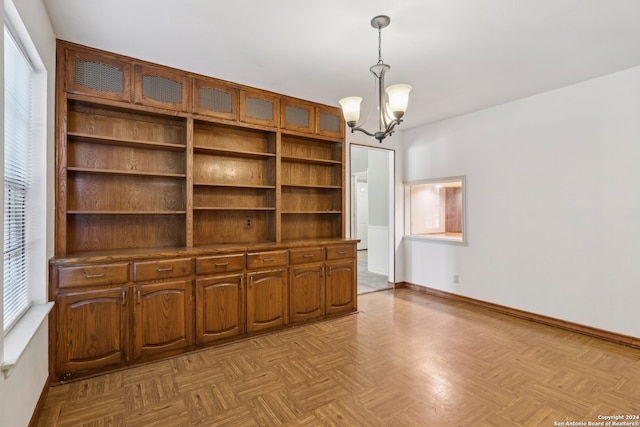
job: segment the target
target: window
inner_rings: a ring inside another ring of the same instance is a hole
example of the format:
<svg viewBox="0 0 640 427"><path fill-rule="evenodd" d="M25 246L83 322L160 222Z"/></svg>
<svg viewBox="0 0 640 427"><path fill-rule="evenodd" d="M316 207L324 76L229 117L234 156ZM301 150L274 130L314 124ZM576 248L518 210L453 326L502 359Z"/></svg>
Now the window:
<svg viewBox="0 0 640 427"><path fill-rule="evenodd" d="M417 181L405 184L405 237L455 243L466 243L465 226L465 176L439 179Z"/></svg>
<svg viewBox="0 0 640 427"><path fill-rule="evenodd" d="M30 306L28 274L29 253L28 246L29 203L32 180L32 149L33 145L32 86L34 71L30 62L10 32L5 25L4 30L4 148L4 232L3 323L5 335Z"/></svg>

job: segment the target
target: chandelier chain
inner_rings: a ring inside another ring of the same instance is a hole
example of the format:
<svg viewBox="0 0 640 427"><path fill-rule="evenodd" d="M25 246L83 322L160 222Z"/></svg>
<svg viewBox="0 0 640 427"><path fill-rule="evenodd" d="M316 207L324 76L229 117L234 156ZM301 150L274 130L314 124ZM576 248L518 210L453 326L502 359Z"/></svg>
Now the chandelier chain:
<svg viewBox="0 0 640 427"><path fill-rule="evenodd" d="M381 54L381 38L382 28L380 25L378 28L378 64L383 64L383 62Z"/></svg>

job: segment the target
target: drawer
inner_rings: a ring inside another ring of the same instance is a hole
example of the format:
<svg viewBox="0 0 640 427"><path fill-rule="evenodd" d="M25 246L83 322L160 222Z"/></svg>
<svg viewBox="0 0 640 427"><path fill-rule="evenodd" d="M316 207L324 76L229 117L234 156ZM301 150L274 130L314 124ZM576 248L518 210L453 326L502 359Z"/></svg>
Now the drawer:
<svg viewBox="0 0 640 427"><path fill-rule="evenodd" d="M196 258L196 274L224 273L244 270L245 265L245 258L244 254L238 254L234 255L212 256Z"/></svg>
<svg viewBox="0 0 640 427"><path fill-rule="evenodd" d="M292 249L289 253L290 264L301 264L324 261L324 247L318 247L316 248Z"/></svg>
<svg viewBox="0 0 640 427"><path fill-rule="evenodd" d="M58 267L58 288L64 288L117 284L125 283L129 281L129 263L123 263L101 264L67 267Z"/></svg>
<svg viewBox="0 0 640 427"><path fill-rule="evenodd" d="M265 252L251 253L247 255L247 268L252 269L268 267L281 266L286 266L288 261L288 251L285 250L281 251L273 251Z"/></svg>
<svg viewBox="0 0 640 427"><path fill-rule="evenodd" d="M135 282L154 280L186 276L191 275L193 270L191 258L186 258L182 259L176 259L149 261L134 262L134 280Z"/></svg>
<svg viewBox="0 0 640 427"><path fill-rule="evenodd" d="M355 256L354 245L341 245L337 246L328 246L326 254L327 254L327 260L339 259L346 258L352 258Z"/></svg>

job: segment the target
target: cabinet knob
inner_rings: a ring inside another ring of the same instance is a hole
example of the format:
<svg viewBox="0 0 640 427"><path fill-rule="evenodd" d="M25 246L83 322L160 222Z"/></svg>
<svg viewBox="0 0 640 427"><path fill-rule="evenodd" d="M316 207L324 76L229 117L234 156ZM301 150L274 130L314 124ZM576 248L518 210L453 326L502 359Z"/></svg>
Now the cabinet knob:
<svg viewBox="0 0 640 427"><path fill-rule="evenodd" d="M121 302L122 306L125 306L126 304L126 291L122 291L121 296Z"/></svg>
<svg viewBox="0 0 640 427"><path fill-rule="evenodd" d="M332 272L332 267L330 266L328 266L328 276L331 276Z"/></svg>
<svg viewBox="0 0 640 427"><path fill-rule="evenodd" d="M137 289L136 298L136 303L139 304L141 303L141 290L139 289Z"/></svg>

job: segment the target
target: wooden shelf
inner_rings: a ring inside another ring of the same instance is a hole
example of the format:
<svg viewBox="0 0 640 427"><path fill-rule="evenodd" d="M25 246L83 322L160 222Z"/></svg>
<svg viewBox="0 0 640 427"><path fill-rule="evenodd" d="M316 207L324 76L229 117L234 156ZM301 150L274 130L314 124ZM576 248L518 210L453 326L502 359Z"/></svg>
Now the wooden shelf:
<svg viewBox="0 0 640 427"><path fill-rule="evenodd" d="M143 147L149 149L169 150L178 151L185 151L185 145L150 141L139 140L124 138L90 134L78 132L68 132L66 137L70 140L75 140L97 144L114 145L136 147Z"/></svg>
<svg viewBox="0 0 640 427"><path fill-rule="evenodd" d="M282 187L290 187L307 188L328 189L341 189L342 187L343 186L333 185L321 185L303 184L285 183L281 183Z"/></svg>
<svg viewBox="0 0 640 427"><path fill-rule="evenodd" d="M322 159L303 157L291 156L284 156L284 154L281 158L283 162L295 162L306 163L317 164L338 165L342 165L342 162L338 160L334 160Z"/></svg>
<svg viewBox="0 0 640 427"><path fill-rule="evenodd" d="M271 186L272 185L262 185L240 184L236 184L214 183L196 183L192 184L195 186L208 187L217 187L240 188L245 188L250 189L248 188L261 189L275 189L276 187L275 185Z"/></svg>
<svg viewBox="0 0 640 427"><path fill-rule="evenodd" d="M182 215L186 214L186 211L122 211L118 210L108 211L99 211L77 210L67 210L67 214L76 215Z"/></svg>
<svg viewBox="0 0 640 427"><path fill-rule="evenodd" d="M234 211L275 211L275 207L249 207L235 206L213 207L199 207L197 206L193 208L194 210L209 211L223 211L227 210Z"/></svg>
<svg viewBox="0 0 640 427"><path fill-rule="evenodd" d="M282 214L290 215L303 214L340 214L343 212L339 211L282 211Z"/></svg>
<svg viewBox="0 0 640 427"><path fill-rule="evenodd" d="M96 174L119 175L144 176L154 177L152 176L161 177L180 178L184 178L187 176L184 174L164 173L158 172L147 172L133 171L106 169L96 169L77 167L71 167L71 166L66 169L71 172L89 173Z"/></svg>
<svg viewBox="0 0 640 427"><path fill-rule="evenodd" d="M235 150L219 148L215 148L199 146L194 146L194 152L197 153L217 155L223 156L234 157L257 158L271 158L276 156L275 153L256 152Z"/></svg>

